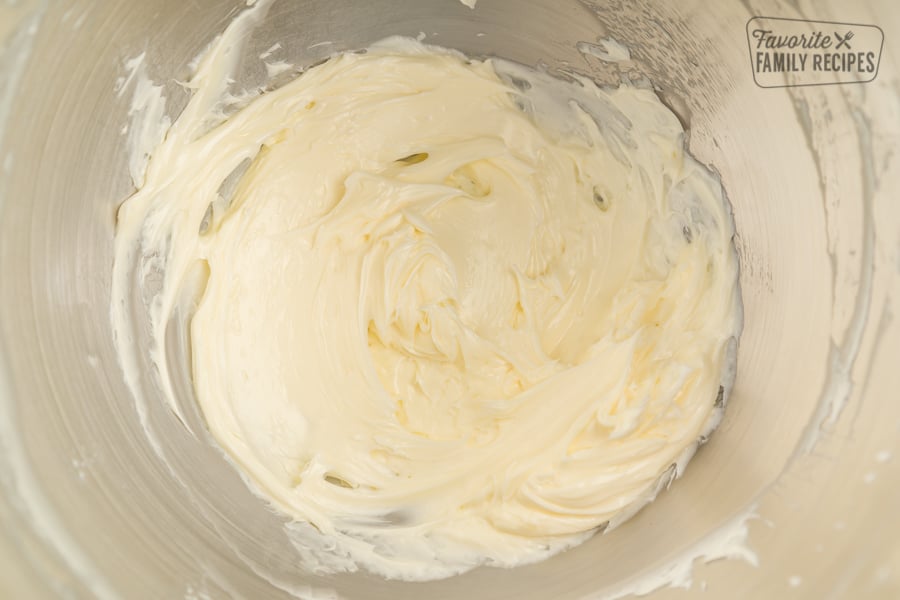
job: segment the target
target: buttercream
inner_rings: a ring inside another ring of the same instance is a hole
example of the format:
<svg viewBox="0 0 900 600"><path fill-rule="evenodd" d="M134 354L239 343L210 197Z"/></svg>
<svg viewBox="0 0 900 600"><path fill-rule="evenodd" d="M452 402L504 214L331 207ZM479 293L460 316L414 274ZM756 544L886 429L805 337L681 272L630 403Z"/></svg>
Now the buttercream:
<svg viewBox="0 0 900 600"><path fill-rule="evenodd" d="M676 476L720 416L719 386L728 378L741 319L731 218L718 179L684 152L682 126L651 90L626 86L606 90L577 77L567 83L500 60L478 61L406 38L376 43L363 54L340 54L223 120L210 112L221 86L213 60L202 61L190 85L195 95L150 157L140 189L119 209L115 285L122 296L134 263L148 303L155 338L154 359L165 377L165 329L188 289L201 280L191 324L192 374L197 399L211 433L262 495L295 520L291 527L308 562L321 571L353 570L360 565L389 577L424 579L446 576L483 564L510 566L543 558L629 516ZM128 314L114 305L113 324L122 330Z"/></svg>

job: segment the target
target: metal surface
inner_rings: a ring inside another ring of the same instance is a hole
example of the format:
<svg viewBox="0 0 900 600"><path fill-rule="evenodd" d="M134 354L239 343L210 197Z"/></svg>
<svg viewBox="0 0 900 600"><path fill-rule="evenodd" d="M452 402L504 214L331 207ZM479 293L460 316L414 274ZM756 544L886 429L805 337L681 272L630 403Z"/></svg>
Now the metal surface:
<svg viewBox="0 0 900 600"><path fill-rule="evenodd" d="M663 588L652 598L676 598L706 590L706 597L900 597L900 401L900 327L896 304L900 296L900 170L896 153L900 127L897 41L900 37L900 10L892 3L717 3L713 12L703 3L480 0L474 12L454 0L277 1L250 41L240 84L257 85L266 73L256 57L275 42L283 44L281 58L302 66L317 62L335 50L357 48L388 35L426 33L426 40L477 55L496 55L533 65L564 66L607 81L609 66L576 50L576 43L610 35L631 48L635 69L650 78L690 127L690 150L719 171L734 207L745 310L737 379L724 422L671 489L626 525L549 561L513 570L483 569L441 582L403 585L363 574L319 579L302 574L278 517L253 496L206 436L192 437L162 403L148 405L149 438L117 365L107 317L115 208L131 191L124 128L131 97L115 93L126 60L146 51L149 77L164 84L173 117L186 99L180 85L191 61L246 3L214 0L174 1L86 0L60 3L30 2L0 6L0 177L0 517L0 589L5 597L284 598L333 590L345 598L592 598L616 592L632 580L663 568L724 525L751 512L748 541L760 565L730 559L696 567L692 592ZM753 14L879 24L886 34L879 74L873 83L803 88L762 89L753 84L744 25Z"/></svg>

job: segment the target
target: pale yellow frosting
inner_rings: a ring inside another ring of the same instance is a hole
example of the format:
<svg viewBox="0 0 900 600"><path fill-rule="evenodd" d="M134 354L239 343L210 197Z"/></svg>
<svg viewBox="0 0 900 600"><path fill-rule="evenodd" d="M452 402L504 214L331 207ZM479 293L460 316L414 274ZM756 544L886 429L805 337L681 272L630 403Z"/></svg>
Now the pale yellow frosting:
<svg viewBox="0 0 900 600"><path fill-rule="evenodd" d="M211 433L261 494L297 521L290 528L305 559L321 571L351 570L361 565L390 577L426 580L485 564L513 565L540 559L634 513L689 459L698 439L715 425L717 391L727 372L741 320L731 218L717 178L683 152L683 127L652 91L627 86L602 91L586 80L568 84L501 61L475 61L409 40L392 39L359 54L340 55L259 98L220 124L210 122L210 95L219 89L214 52L191 83L196 96L151 156L143 186L120 210L116 252L120 276L140 246L144 269L162 272L162 285L150 304L157 362L165 375L165 329L187 280L198 272L209 276L191 324L194 389ZM124 331L127 314L113 310L114 324Z"/></svg>

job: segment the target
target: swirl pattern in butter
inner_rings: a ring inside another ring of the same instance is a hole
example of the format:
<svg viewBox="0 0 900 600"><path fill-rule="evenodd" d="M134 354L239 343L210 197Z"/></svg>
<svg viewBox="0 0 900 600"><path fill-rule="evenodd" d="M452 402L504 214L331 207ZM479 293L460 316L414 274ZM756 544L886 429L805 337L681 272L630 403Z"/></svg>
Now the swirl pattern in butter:
<svg viewBox="0 0 900 600"><path fill-rule="evenodd" d="M128 328L124 299L135 278L143 284L159 370L165 375L165 328L198 272L205 283L190 324L194 391L210 431L260 494L294 520L289 527L308 563L321 571L371 570L389 577L420 580L446 576L483 564L511 566L544 558L630 516L683 469L699 440L717 424L719 387L728 377L741 320L732 220L718 179L684 152L682 126L652 91L628 86L602 90L587 80L561 81L500 60L478 61L407 39L391 39L358 54L340 54L219 122L210 115L210 95L220 87L213 61L203 62L191 83L195 96L150 157L144 183L119 212L113 322L119 331Z"/></svg>

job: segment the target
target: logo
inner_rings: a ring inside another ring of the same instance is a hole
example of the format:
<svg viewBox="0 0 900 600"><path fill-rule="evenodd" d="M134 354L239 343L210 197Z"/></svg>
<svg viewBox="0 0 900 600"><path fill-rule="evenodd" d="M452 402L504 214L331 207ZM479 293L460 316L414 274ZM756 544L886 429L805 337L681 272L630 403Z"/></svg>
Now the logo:
<svg viewBox="0 0 900 600"><path fill-rule="evenodd" d="M873 81L877 76L885 34L880 27L873 25L767 17L754 17L747 22L746 31L752 72L756 85L766 88L836 84L865 83Z"/></svg>

